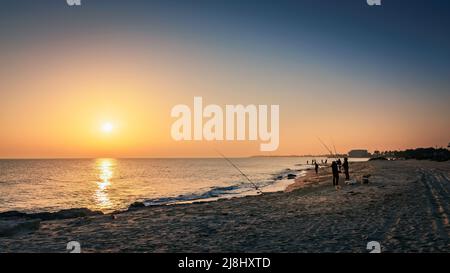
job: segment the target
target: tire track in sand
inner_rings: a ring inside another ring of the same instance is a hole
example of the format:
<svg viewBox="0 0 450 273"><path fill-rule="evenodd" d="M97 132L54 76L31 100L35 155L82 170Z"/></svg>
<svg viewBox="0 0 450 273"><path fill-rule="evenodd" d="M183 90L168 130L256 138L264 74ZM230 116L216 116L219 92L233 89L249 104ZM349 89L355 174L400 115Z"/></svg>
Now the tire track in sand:
<svg viewBox="0 0 450 273"><path fill-rule="evenodd" d="M434 230L441 239L448 245L449 243L449 231L448 200L450 200L450 196L445 189L447 185L442 183L449 183L445 176L443 176L436 172L436 170L428 170L420 169L421 176L421 180L424 185L426 189L426 197L428 201L429 205L429 210L433 217L432 222Z"/></svg>

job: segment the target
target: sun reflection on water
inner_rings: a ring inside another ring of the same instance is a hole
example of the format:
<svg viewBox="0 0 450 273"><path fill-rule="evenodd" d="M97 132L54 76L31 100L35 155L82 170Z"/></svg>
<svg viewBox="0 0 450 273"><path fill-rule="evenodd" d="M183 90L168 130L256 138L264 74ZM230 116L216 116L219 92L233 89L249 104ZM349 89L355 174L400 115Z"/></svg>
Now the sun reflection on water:
<svg viewBox="0 0 450 273"><path fill-rule="evenodd" d="M99 181L97 181L97 188L95 192L95 199L98 207L102 209L110 208L113 207L108 194L108 190L111 184L111 180L113 176L113 170L115 163L115 159L98 159L95 164L98 175Z"/></svg>

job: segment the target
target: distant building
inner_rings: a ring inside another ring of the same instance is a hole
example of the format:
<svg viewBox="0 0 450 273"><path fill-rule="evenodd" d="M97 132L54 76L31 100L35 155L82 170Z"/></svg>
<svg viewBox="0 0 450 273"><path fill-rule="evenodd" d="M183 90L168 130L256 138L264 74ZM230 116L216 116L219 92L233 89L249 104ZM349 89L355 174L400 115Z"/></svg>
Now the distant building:
<svg viewBox="0 0 450 273"><path fill-rule="evenodd" d="M349 157L358 158L366 158L371 157L371 155L367 150L361 149L356 149L348 152Z"/></svg>

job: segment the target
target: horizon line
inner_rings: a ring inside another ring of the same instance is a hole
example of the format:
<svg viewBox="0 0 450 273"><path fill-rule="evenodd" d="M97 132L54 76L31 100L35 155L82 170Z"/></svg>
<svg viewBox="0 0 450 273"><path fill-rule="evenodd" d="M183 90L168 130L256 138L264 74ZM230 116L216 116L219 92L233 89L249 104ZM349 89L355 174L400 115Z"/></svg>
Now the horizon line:
<svg viewBox="0 0 450 273"><path fill-rule="evenodd" d="M115 157L102 156L98 157L0 157L0 160L38 160L67 159L123 159L198 159L219 158L223 158L219 156L203 156L205 157L200 156L196 157L190 156L185 157L181 156L172 156L164 157L160 156L138 157ZM248 156L232 156L229 158L243 158L264 157L327 157L330 155L250 155Z"/></svg>

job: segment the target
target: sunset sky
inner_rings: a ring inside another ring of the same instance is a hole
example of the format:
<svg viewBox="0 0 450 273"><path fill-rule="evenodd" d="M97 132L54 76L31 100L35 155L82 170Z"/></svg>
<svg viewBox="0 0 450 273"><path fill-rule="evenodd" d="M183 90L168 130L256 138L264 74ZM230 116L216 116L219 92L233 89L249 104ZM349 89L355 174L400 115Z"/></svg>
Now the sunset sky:
<svg viewBox="0 0 450 273"><path fill-rule="evenodd" d="M214 149L223 150L228 156L271 155L326 153L317 138L335 144L338 153L357 148L387 150L447 145L450 140L450 1L383 1L382 7L369 7L364 0L332 1L305 0L301 1L244 1L153 1L83 0L81 7L69 7L64 0L1 0L0 12L0 158L105 157L186 157L217 156ZM176 142L171 138L170 129L175 119L170 116L171 108L178 104L193 105L193 96L202 96L205 104L280 104L280 147L274 153L260 153L258 142Z"/></svg>

